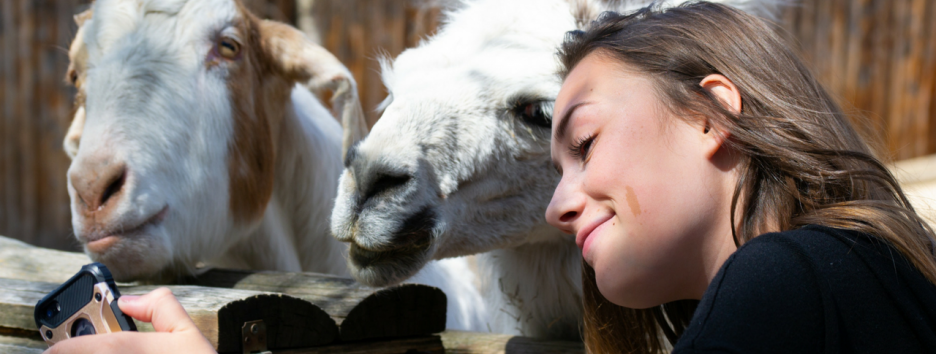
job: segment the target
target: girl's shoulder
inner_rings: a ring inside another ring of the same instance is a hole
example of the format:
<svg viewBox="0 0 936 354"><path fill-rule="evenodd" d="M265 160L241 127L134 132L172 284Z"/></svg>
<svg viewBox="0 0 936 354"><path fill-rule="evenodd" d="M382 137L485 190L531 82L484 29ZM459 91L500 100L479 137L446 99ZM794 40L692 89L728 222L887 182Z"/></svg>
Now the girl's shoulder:
<svg viewBox="0 0 936 354"><path fill-rule="evenodd" d="M808 226L800 229L758 236L741 247L724 264L709 286L689 326L676 347L677 351L718 348L740 352L758 351L785 352L859 351L864 352L928 352L936 349L936 288L897 251L881 239L863 233L818 226Z"/></svg>

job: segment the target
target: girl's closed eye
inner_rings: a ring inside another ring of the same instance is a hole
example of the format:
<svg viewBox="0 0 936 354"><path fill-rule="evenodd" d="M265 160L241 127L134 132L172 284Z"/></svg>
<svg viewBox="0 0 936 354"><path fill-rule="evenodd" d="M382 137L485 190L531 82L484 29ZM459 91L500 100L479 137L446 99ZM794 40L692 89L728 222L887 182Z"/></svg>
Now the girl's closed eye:
<svg viewBox="0 0 936 354"><path fill-rule="evenodd" d="M589 135L575 141L569 148L571 155L584 162L587 160L588 156L596 137L595 135Z"/></svg>

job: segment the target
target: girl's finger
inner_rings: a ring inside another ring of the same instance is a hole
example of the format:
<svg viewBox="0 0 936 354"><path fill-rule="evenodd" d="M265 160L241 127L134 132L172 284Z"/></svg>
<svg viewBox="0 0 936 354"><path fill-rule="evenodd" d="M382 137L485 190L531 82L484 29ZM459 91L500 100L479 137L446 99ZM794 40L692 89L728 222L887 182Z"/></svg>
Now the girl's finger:
<svg viewBox="0 0 936 354"><path fill-rule="evenodd" d="M197 328L182 306L168 288L163 287L152 291L142 296L122 296L118 301L118 305L124 313L142 322L151 322L156 332L167 332L172 333L184 331L193 331L198 332Z"/></svg>
<svg viewBox="0 0 936 354"><path fill-rule="evenodd" d="M144 354L153 353L214 353L214 348L198 333L156 333L121 332L108 334L90 335L72 338L58 343L43 354L103 354L136 353Z"/></svg>

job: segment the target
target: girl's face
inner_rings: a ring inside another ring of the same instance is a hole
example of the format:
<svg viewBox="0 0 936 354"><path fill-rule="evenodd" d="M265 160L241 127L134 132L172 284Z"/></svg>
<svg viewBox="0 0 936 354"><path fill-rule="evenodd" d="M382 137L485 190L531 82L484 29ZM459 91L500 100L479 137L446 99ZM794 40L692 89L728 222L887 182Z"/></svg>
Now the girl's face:
<svg viewBox="0 0 936 354"><path fill-rule="evenodd" d="M680 119L669 112L657 97L652 80L629 69L626 65L599 53L592 53L580 62L567 77L556 101L551 151L554 162L562 177L545 215L550 224L574 235L586 262L595 269L598 288L605 297L616 304L633 308L645 308L680 299L699 299L723 262L735 249L730 230L730 202L735 185L737 160L722 144L725 135L700 118ZM717 82L711 88L718 98L725 86Z"/></svg>

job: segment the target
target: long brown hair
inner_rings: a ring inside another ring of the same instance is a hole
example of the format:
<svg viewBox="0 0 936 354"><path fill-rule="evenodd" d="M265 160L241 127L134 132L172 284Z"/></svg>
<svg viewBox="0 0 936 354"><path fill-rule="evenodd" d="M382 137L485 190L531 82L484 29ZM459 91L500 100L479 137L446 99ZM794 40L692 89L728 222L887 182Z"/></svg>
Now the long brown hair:
<svg viewBox="0 0 936 354"><path fill-rule="evenodd" d="M669 110L686 119L703 116L728 133L727 147L743 155L740 176L732 201L732 235L737 246L766 231L788 230L814 224L859 231L882 239L903 254L930 281L936 283L936 255L933 230L915 213L894 177L876 157L848 117L774 31L760 19L724 5L700 2L667 9L651 6L628 15L605 12L584 31L570 32L558 55L564 65L563 78L584 57L593 53L615 59L652 79L658 97ZM584 342L591 353L653 353L665 350L664 336L673 345L690 320L698 301L684 300L642 310L623 308L608 301L598 292L592 268L584 266ZM734 115L699 84L709 74L720 74L730 79L741 93L742 111Z"/></svg>

